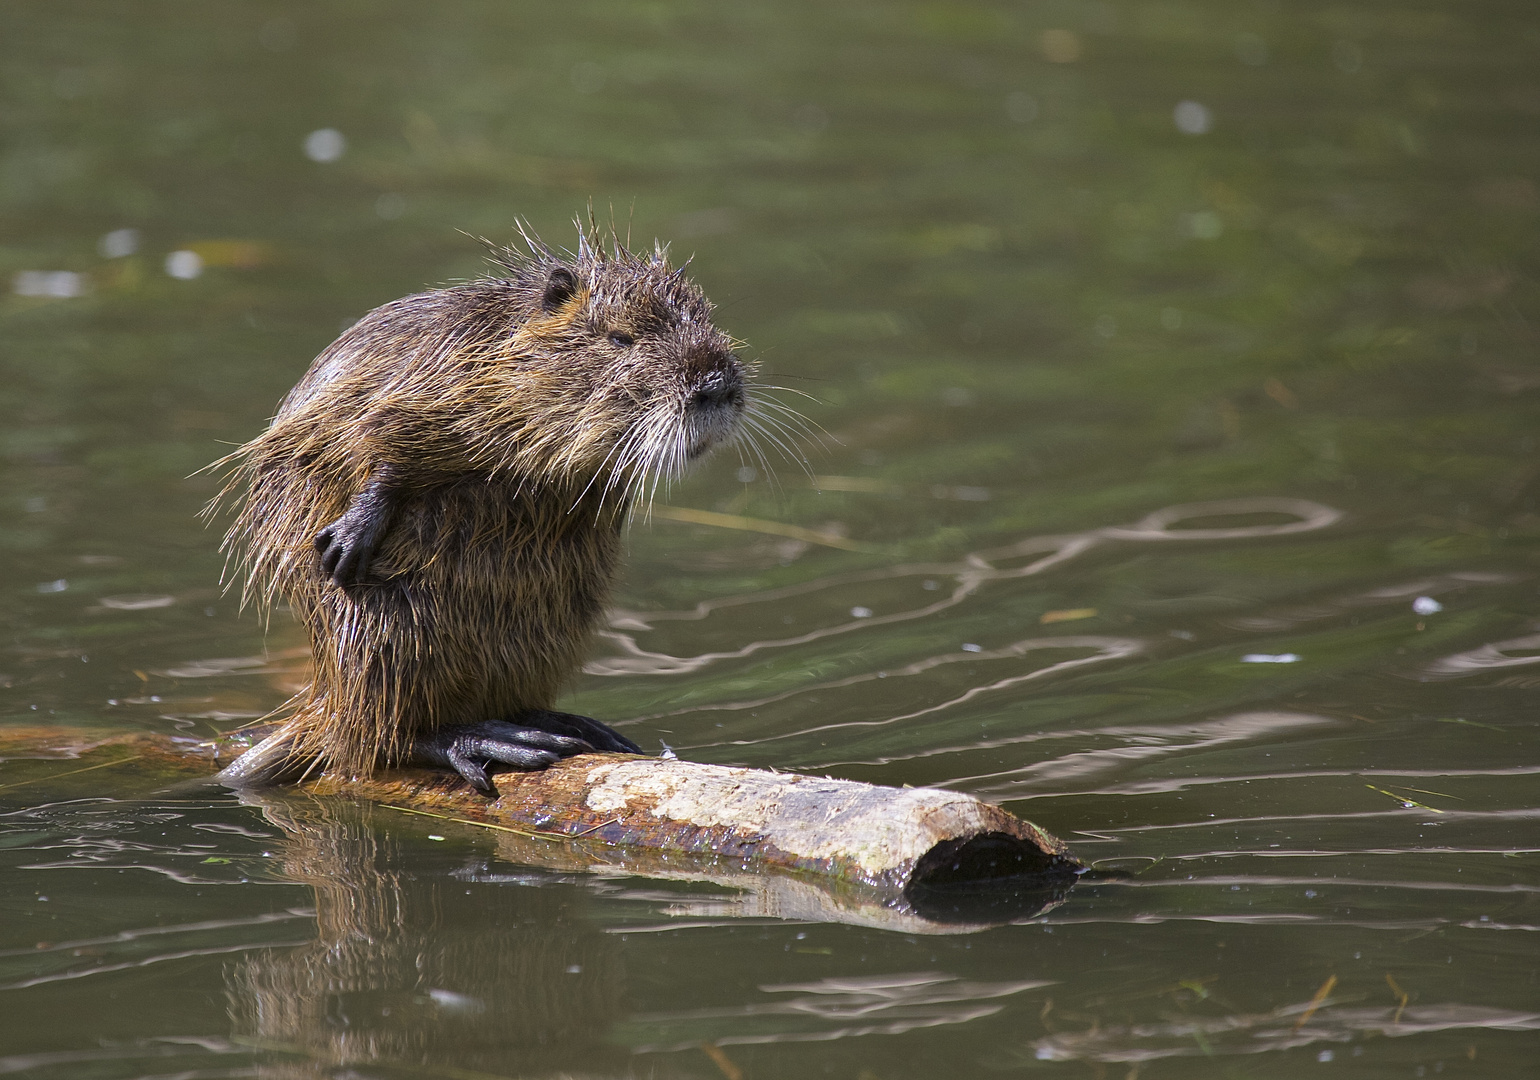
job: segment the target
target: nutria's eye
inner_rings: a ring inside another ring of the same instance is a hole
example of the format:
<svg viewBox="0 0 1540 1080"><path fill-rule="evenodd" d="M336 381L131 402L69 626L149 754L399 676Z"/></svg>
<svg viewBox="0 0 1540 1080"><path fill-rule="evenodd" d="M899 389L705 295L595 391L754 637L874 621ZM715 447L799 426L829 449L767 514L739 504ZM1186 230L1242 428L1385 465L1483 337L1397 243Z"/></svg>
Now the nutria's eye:
<svg viewBox="0 0 1540 1080"><path fill-rule="evenodd" d="M608 338L611 343L620 347L628 347L634 344L635 340L633 336L619 331L613 331L608 334Z"/></svg>

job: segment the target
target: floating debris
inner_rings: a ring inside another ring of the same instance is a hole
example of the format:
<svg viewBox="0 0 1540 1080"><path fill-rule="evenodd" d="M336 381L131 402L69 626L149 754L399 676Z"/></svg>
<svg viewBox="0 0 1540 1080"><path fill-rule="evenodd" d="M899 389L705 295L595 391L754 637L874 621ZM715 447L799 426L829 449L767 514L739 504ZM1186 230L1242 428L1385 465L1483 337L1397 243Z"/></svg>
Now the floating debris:
<svg viewBox="0 0 1540 1080"><path fill-rule="evenodd" d="M347 152L347 138L339 131L333 128L324 128L310 132L304 142L304 152L308 158L319 163L331 163L339 160Z"/></svg>
<svg viewBox="0 0 1540 1080"><path fill-rule="evenodd" d="M120 258L132 255L138 251L141 237L138 229L122 228L108 232L101 237L98 243L98 252L102 257L110 259Z"/></svg>
<svg viewBox="0 0 1540 1080"><path fill-rule="evenodd" d="M104 607L117 610L136 611L162 608L172 606L175 602L175 598L169 595L149 594L126 594L99 598L99 603Z"/></svg>
<svg viewBox="0 0 1540 1080"><path fill-rule="evenodd" d="M1094 617L1099 613L1097 608L1078 608L1074 609L1053 610L1044 613L1039 619L1040 624L1046 625L1061 622L1076 621Z"/></svg>
<svg viewBox="0 0 1540 1080"><path fill-rule="evenodd" d="M1293 1030L1297 1033L1327 1000L1332 990L1338 982L1338 978L1334 973L1320 986L1295 1024Z"/></svg>
<svg viewBox="0 0 1540 1080"><path fill-rule="evenodd" d="M1211 131L1213 120L1211 109L1197 101L1185 100L1176 105L1173 111L1173 121L1178 130L1187 135L1202 135Z"/></svg>
<svg viewBox="0 0 1540 1080"><path fill-rule="evenodd" d="M204 261L197 252L185 249L172 252L165 257L164 268L167 275L180 280L192 280L201 276L204 268Z"/></svg>
<svg viewBox="0 0 1540 1080"><path fill-rule="evenodd" d="M1370 784L1365 784L1366 788L1396 800L1406 809L1419 809L1442 815L1444 811L1386 789Z"/></svg>
<svg viewBox="0 0 1540 1080"><path fill-rule="evenodd" d="M23 270L13 275L12 288L16 295L28 297L58 299L82 297L88 289L89 280L84 274L68 271L49 271Z"/></svg>

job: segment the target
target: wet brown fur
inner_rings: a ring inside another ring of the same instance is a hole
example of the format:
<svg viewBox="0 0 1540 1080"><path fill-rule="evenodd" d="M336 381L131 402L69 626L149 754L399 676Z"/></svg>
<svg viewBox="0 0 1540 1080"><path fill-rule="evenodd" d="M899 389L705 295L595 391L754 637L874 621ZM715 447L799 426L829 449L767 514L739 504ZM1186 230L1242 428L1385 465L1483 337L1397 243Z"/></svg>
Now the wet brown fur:
<svg viewBox="0 0 1540 1080"><path fill-rule="evenodd" d="M224 545L245 581L244 598L265 606L284 596L310 635L316 670L273 745L294 762L355 775L404 759L416 735L451 725L549 707L582 658L617 571L623 522L635 501L701 451L735 434L725 417L690 414L688 397L704 366L728 364L742 382L732 342L710 324L711 304L661 250L639 257L615 242L607 252L585 231L576 254L560 256L533 240L527 252L497 250L498 276L398 299L369 313L320 354L265 432L219 463L232 467L218 505L239 505ZM382 464L404 477L404 498L361 583L344 589L325 576L313 543L318 532L337 519ZM549 286L566 266L576 290L552 306ZM616 332L635 336L631 348L610 340Z"/></svg>

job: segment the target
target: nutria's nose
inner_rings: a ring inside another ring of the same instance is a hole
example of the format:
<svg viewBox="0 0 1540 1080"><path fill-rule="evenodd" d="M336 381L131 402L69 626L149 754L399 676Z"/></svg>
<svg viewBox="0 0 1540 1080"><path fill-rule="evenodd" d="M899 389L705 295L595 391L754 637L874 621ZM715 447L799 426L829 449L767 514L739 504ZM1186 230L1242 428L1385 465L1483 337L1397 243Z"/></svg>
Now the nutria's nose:
<svg viewBox="0 0 1540 1080"><path fill-rule="evenodd" d="M718 369L708 373L697 383L692 393L690 403L693 408L702 409L736 406L742 404L742 381L735 371Z"/></svg>

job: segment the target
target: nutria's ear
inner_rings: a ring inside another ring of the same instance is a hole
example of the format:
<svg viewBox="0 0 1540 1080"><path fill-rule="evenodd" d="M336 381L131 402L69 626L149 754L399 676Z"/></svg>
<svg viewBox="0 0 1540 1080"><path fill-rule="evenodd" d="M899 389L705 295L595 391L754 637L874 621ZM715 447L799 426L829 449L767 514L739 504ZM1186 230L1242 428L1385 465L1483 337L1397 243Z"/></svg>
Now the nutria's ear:
<svg viewBox="0 0 1540 1080"><path fill-rule="evenodd" d="M548 313L556 311L577 292L578 282L575 274L567 267L558 265L550 271L541 301L543 310Z"/></svg>

